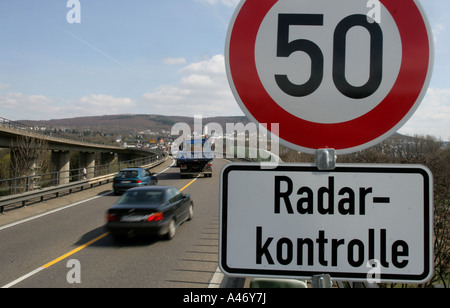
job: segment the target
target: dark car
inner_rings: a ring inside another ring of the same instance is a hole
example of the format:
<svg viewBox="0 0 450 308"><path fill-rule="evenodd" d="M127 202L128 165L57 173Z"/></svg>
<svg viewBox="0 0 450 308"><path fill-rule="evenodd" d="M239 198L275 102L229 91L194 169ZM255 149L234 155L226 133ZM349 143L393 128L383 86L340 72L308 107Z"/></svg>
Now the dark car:
<svg viewBox="0 0 450 308"><path fill-rule="evenodd" d="M147 235L166 236L167 239L172 239L179 225L188 220L193 219L194 206L189 194L183 194L177 188L169 186L146 186L148 187L134 188L126 191L115 204L107 212L107 222L105 226L108 231L113 235L118 237L140 235Z"/></svg>
<svg viewBox="0 0 450 308"><path fill-rule="evenodd" d="M113 189L115 194L121 193L131 188L152 185L157 185L157 180L156 176L151 173L148 169L137 167L127 168L119 171L115 176L113 180Z"/></svg>

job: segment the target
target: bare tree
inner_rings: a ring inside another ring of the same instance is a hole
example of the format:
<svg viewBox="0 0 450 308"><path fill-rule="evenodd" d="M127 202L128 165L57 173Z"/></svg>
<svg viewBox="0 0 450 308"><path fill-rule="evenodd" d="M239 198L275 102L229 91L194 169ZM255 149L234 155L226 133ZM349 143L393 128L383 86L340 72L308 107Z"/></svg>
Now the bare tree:
<svg viewBox="0 0 450 308"><path fill-rule="evenodd" d="M45 140L26 135L22 135L15 140L11 142L10 174L10 178L17 178L13 186L19 189L13 192L18 193L29 190L33 188L36 169L44 169L48 163L47 158L48 145Z"/></svg>

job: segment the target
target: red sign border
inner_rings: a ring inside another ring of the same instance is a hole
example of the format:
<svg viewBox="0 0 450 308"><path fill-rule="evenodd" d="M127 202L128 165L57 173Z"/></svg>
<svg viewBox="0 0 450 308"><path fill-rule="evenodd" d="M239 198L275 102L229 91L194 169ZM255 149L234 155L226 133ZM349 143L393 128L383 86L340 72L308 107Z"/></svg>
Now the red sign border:
<svg viewBox="0 0 450 308"><path fill-rule="evenodd" d="M262 84L257 71L255 59L255 43L259 28L265 16L279 0L246 0L240 4L236 11L228 33L226 51L226 61L228 77L235 97L245 114L253 120L261 124L274 123L280 123L278 137L289 146L311 154L321 148L335 148L338 154L344 154L354 152L374 145L390 136L402 126L412 115L418 107L426 92L431 76L433 57L433 44L430 27L420 5L413 0L380 0L390 13L396 22L402 42L403 50L401 67L396 81L390 92L380 104L366 114L352 120L340 123L326 124L306 121L291 114L279 106L269 95Z"/></svg>

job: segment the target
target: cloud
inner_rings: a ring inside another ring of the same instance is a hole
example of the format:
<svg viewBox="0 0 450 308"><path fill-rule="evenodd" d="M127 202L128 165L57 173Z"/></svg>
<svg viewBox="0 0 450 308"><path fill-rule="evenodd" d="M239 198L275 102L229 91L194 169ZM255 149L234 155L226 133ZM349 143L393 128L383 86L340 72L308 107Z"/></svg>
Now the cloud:
<svg viewBox="0 0 450 308"><path fill-rule="evenodd" d="M432 28L433 36L434 38L434 42L437 43L440 39L442 34L445 33L446 29L446 26L443 24L435 24Z"/></svg>
<svg viewBox="0 0 450 308"><path fill-rule="evenodd" d="M162 85L155 91L150 93L146 93L141 96L146 100L155 102L155 104L162 103L165 101L168 103L177 103L185 98L190 95L191 91L188 89L178 88L174 86L170 85Z"/></svg>
<svg viewBox="0 0 450 308"><path fill-rule="evenodd" d="M187 59L179 57L181 58L166 58L162 60L164 64L171 65L185 64Z"/></svg>
<svg viewBox="0 0 450 308"><path fill-rule="evenodd" d="M169 115L184 115L188 116L201 115L205 117L227 115L241 115L243 114L236 102L229 87L226 75L224 57L223 55L216 55L198 62L188 64L179 70L180 78L177 84L167 85L162 85L152 92L142 94L144 112Z"/></svg>
<svg viewBox="0 0 450 308"><path fill-rule="evenodd" d="M196 0L197 2L206 3L212 5L224 5L229 7L233 7L237 5L238 4L240 0Z"/></svg>
<svg viewBox="0 0 450 308"><path fill-rule="evenodd" d="M0 109L3 116L12 120L27 119L39 119L44 116L48 116L48 114L59 113L59 108L55 106L53 100L43 95L29 95L18 92L10 92L0 97Z"/></svg>
<svg viewBox="0 0 450 308"><path fill-rule="evenodd" d="M203 61L195 63L190 64L180 70L181 73L188 74L204 74L221 75L225 74L225 64L223 55L216 55L211 58L208 58Z"/></svg>
<svg viewBox="0 0 450 308"><path fill-rule="evenodd" d="M201 88L207 86L213 86L214 84L214 80L210 77L212 76L205 75L201 75L193 74L182 78L180 84L184 86L189 87Z"/></svg>
<svg viewBox="0 0 450 308"><path fill-rule="evenodd" d="M16 92L10 92L3 96L0 96L0 112L3 116L12 120L44 120L54 118L66 118L84 116L130 113L136 105L135 101L129 98L119 98L107 95L99 94L93 94L84 96L79 99L69 102L65 101L66 104L61 106L57 103L56 99L52 99L43 95L28 95Z"/></svg>
<svg viewBox="0 0 450 308"><path fill-rule="evenodd" d="M10 84L4 84L0 83L0 90L9 89L11 88Z"/></svg>
<svg viewBox="0 0 450 308"><path fill-rule="evenodd" d="M20 109L24 108L33 110L37 110L41 108L50 105L52 100L43 95L27 95L22 93L16 92L10 92L0 98L0 101L3 108L14 109Z"/></svg>
<svg viewBox="0 0 450 308"><path fill-rule="evenodd" d="M136 103L132 99L128 98L119 98L107 95L99 94L92 94L85 96L81 97L77 103L68 107L71 112L76 114L79 116L88 115L90 116L94 115L117 114L126 113L130 113L130 110L136 106Z"/></svg>
<svg viewBox="0 0 450 308"><path fill-rule="evenodd" d="M400 133L410 135L431 135L442 139L443 140L450 141L450 89L429 88L423 101L415 113L411 118L399 131Z"/></svg>

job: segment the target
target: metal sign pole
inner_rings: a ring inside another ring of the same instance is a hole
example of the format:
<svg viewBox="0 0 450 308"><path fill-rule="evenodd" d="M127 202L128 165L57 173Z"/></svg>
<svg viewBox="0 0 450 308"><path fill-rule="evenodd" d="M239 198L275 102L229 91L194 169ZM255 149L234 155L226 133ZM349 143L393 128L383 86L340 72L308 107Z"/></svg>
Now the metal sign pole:
<svg viewBox="0 0 450 308"><path fill-rule="evenodd" d="M336 166L336 160L337 158L335 149L328 148L326 149L320 149L316 151L316 159L315 157L316 164L318 169L322 171L330 170L334 170Z"/></svg>
<svg viewBox="0 0 450 308"><path fill-rule="evenodd" d="M330 288L332 287L332 283L330 275L326 274L322 274L320 275L313 275L311 283L313 288Z"/></svg>
<svg viewBox="0 0 450 308"><path fill-rule="evenodd" d="M337 158L336 154L335 149L320 149L316 151L316 156L315 160L318 169L322 171L330 170L334 170L336 166L336 162ZM330 275L326 274L322 274L320 275L316 275L312 277L311 283L313 288L332 288L332 283Z"/></svg>

